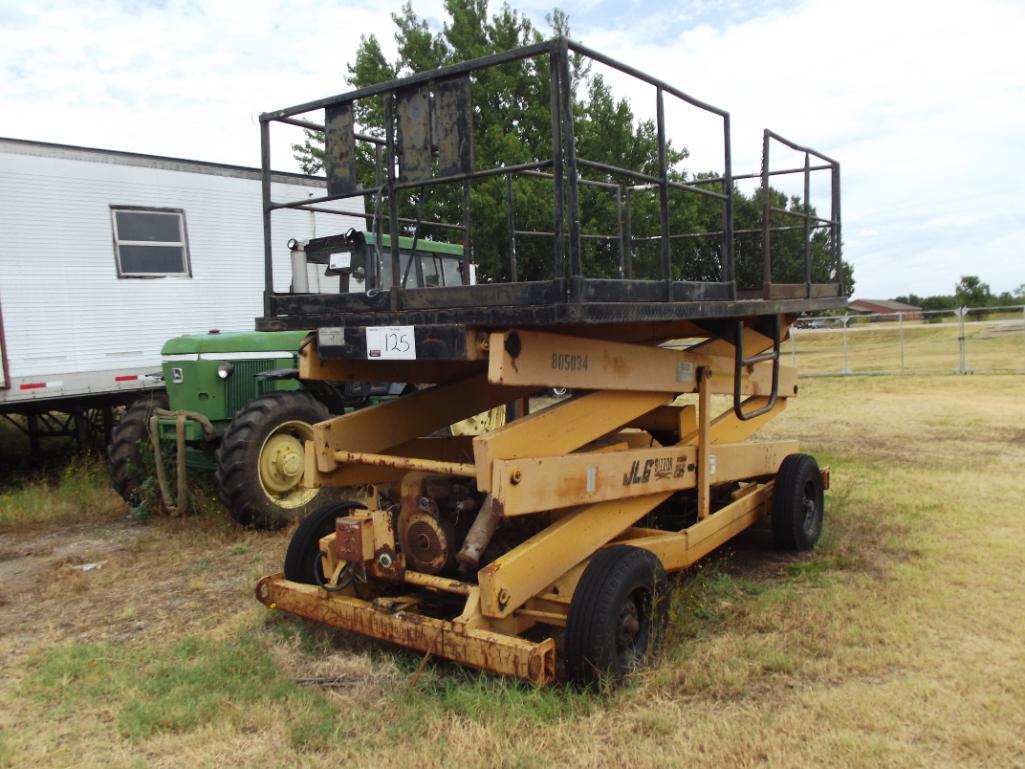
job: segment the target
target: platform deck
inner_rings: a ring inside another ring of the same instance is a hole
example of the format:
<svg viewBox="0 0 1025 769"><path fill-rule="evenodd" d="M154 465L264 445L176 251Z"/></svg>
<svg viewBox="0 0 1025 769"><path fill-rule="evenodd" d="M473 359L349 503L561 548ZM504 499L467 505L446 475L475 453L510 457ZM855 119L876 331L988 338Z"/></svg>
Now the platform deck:
<svg viewBox="0 0 1025 769"><path fill-rule="evenodd" d="M276 315L257 319L257 329L269 331L350 327L409 325L420 327L456 325L486 329L515 327L526 328L561 327L579 325L624 325L660 322L738 319L777 315L792 315L843 308L848 300L845 296L825 296L779 299L718 299L683 301L627 301L581 302L552 301L543 303L506 304L486 300L499 298L490 285L459 288L462 305L444 306L443 301L454 293L445 289L404 290L397 308L392 307L386 292L369 299L362 295L280 295L275 298ZM469 303L477 297L480 303Z"/></svg>

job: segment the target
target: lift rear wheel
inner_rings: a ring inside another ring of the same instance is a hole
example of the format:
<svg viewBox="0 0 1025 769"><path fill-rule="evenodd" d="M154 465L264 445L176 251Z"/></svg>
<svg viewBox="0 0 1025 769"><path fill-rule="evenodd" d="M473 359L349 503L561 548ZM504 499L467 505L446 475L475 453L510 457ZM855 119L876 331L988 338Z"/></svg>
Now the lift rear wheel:
<svg viewBox="0 0 1025 769"><path fill-rule="evenodd" d="M330 417L327 408L309 393L302 391L282 391L268 394L251 402L236 415L224 433L218 455L217 480L221 498L232 518L242 525L260 529L279 529L304 516L324 501L322 489L309 489L302 486L304 441L312 437L312 425Z"/></svg>
<svg viewBox="0 0 1025 769"><path fill-rule="evenodd" d="M773 490L771 519L775 543L780 548L790 550L807 550L812 548L820 537L823 525L824 511L822 476L816 461L813 457L803 454L792 454L784 458L776 477Z"/></svg>
<svg viewBox="0 0 1025 769"><path fill-rule="evenodd" d="M565 651L569 679L584 685L608 679L617 683L629 672L642 668L657 656L668 619L668 585L664 567L651 551L625 545L616 545L599 551L585 569L572 597L565 632Z"/></svg>
<svg viewBox="0 0 1025 769"><path fill-rule="evenodd" d="M284 572L287 580L307 584L318 584L317 572L320 568L320 539L335 531L335 522L338 517L347 515L354 509L365 509L365 505L352 501L331 502L318 508L308 515L298 526L289 544L284 561Z"/></svg>

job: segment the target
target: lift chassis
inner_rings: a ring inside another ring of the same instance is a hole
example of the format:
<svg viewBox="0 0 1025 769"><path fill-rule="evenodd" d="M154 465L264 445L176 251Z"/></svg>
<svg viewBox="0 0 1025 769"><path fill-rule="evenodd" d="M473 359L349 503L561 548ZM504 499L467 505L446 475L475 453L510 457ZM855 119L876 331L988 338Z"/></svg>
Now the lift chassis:
<svg viewBox="0 0 1025 769"><path fill-rule="evenodd" d="M557 642L570 621L581 575L603 550L624 545L651 553L666 572L678 572L771 514L780 465L799 451L796 441L744 442L752 433L781 412L798 391L796 372L778 361L778 341L741 320L739 337L726 339L689 322L677 323L677 332L704 339L682 350L646 342L617 341L530 330L480 331L467 327L466 359L458 362L406 361L375 364L407 368L405 379L437 383L415 394L318 424L306 449L306 483L316 486L390 485L401 490L397 505L385 506L379 489L369 509L346 508L328 519L328 533L316 539L318 578L300 583L279 572L258 582L257 597L267 606L469 665L543 684L557 678ZM553 386L587 391L475 437L425 437L461 419ZM464 484L484 495L458 556L464 577L438 574L458 543L443 542L453 533L439 522L432 491L445 495ZM336 381L359 378L376 362L320 359L315 342L302 349L301 377ZM531 535L476 571L495 529L529 519ZM682 494L697 502L692 517L681 529L656 523L675 517L652 515ZM829 486L827 468L811 486L813 493L799 526L821 527L821 488ZM737 407L716 414L712 395L735 394L742 396ZM436 595L450 597L460 609L450 617L437 611ZM739 346L757 361L737 367ZM784 337L792 319L783 315L776 330Z"/></svg>

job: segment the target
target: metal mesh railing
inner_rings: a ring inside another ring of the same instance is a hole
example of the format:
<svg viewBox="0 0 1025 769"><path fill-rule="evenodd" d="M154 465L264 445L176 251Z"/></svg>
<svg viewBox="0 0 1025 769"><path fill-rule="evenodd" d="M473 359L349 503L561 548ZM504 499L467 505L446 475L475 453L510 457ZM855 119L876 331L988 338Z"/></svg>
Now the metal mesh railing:
<svg viewBox="0 0 1025 769"><path fill-rule="evenodd" d="M463 285L470 285L471 262L483 283L536 283L532 289L500 296L503 304L549 304L556 302L731 300L739 298L796 299L836 298L843 294L840 246L839 164L829 157L765 130L761 170L755 173L733 174L729 113L585 46L560 38L375 85L261 115L266 301L266 316L295 314L295 301L273 292L272 213L287 209L338 213L322 204L360 197L382 261L392 261L391 283L385 281L384 270L368 270L367 288L391 293L392 310L402 308L404 287L398 283L400 236L461 241ZM616 153L587 157L577 151L576 87L582 83L572 64L577 60L608 68L654 97L657 158L628 161ZM271 199L271 125L297 127L323 136L326 195L298 200ZM473 147L487 145L473 117L485 108L505 116L508 127L525 118L510 93L492 105L487 84L508 72L517 72L531 84L531 102L545 106L531 141L517 146L524 157L478 158ZM721 175L690 177L671 164L666 108L685 108L688 119L708 119L717 124L714 154L721 158ZM735 182L760 182L760 218L734 227ZM803 179L803 193L790 208L769 183L784 179ZM533 215L514 203L516 187L529 182L548 188L534 198ZM829 214L815 215L809 198L814 177L829 191ZM802 158L798 167L780 168L779 148ZM505 203L505 228L481 214ZM692 222L670 218L692 206L704 212ZM495 206L473 205L471 191ZM447 292L453 304L465 304L465 298ZM340 298L333 309L343 311L350 307ZM501 185L503 195L489 197Z"/></svg>
<svg viewBox="0 0 1025 769"><path fill-rule="evenodd" d="M918 312L809 317L798 319L783 347L784 357L804 375L844 375L922 373L1025 372L1025 306L1007 306Z"/></svg>

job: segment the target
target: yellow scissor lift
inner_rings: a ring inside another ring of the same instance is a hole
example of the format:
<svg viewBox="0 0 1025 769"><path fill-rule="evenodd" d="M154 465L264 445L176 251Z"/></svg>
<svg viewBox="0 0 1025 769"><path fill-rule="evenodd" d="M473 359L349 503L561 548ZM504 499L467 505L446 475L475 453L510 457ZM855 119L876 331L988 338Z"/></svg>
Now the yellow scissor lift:
<svg viewBox="0 0 1025 769"><path fill-rule="evenodd" d="M652 651L664 617L665 572L677 572L771 514L778 543L793 549L812 546L822 524L822 491L829 479L792 441L744 442L755 430L781 412L797 391L796 371L779 365L776 397L770 407L774 360L765 359L744 367L741 378L742 409L762 414L742 421L731 407L717 414L711 396L734 393L735 345L686 322L677 328L691 338L706 337L683 351L655 345L662 339L622 342L529 330L470 331L469 360L454 366L407 361L402 381L438 381L415 394L320 423L306 449L306 480L314 486L397 485L397 505L337 506L306 519L293 539L285 572L262 578L256 594L266 605L346 630L362 633L484 669L544 684L556 678L556 637L564 633L569 675L588 679L590 666L619 674ZM474 437L425 437L454 422L552 386L589 390ZM439 514L439 502L463 481L484 495L462 544ZM302 350L301 378L337 381L360 377L370 363L319 359L315 342ZM696 492L695 521L678 530L647 527L644 521L678 492ZM497 528L527 519L531 536L476 570ZM744 353L772 351L773 339L744 326ZM425 597L451 596L451 601L431 601L432 608L448 606L451 615L421 612ZM467 577L439 576L455 558ZM619 606L595 606L608 593ZM696 394L696 403L680 403L683 394Z"/></svg>
<svg viewBox="0 0 1025 769"><path fill-rule="evenodd" d="M760 174L732 175L729 114L582 45L555 39L262 115L265 301L261 330L315 329L301 349L298 373L303 380L417 382L418 392L317 424L305 448L305 484L314 487L371 487L368 503L338 502L319 508L297 527L281 572L259 580L256 596L269 607L473 666L543 684L561 675L579 681L622 676L656 652L667 618L667 573L677 572L767 517L778 545L792 549L811 548L821 532L827 474L792 441L747 442L797 394L796 370L783 364L780 348L798 314L844 307L840 250L839 164L819 153L765 131ZM573 58L584 57L653 87L658 141L657 170L619 167L617 159L576 157ZM292 291L275 290L271 214L284 209L339 213L323 203L359 197L372 214L376 248L330 255L341 289L335 294L309 293L304 265L294 250ZM472 156L481 70L512 65L538 73L532 103L551 105L551 123L533 127L535 139L550 129L550 156L480 169ZM324 133L327 196L294 201L271 200L270 126L282 123ZM670 168L664 104L669 98L723 121L723 175L691 179ZM489 234L474 250L471 186L505 179L507 243ZM446 271L399 252L400 237L462 238L460 269ZM670 214L680 195L714 200L708 220L721 230L672 233ZM761 180L762 226L733 228L733 197L739 179ZM508 404L506 423L477 435L455 435L450 425ZM518 225L515 203L518 184L551 187ZM804 207L773 190L769 181L786 173L803 175ZM773 170L768 149L777 143L803 158L803 166ZM460 225L424 215L425 202L452 207L462 198ZM590 222L608 223L614 232L584 234L578 188L586 188ZM814 214L809 191L831 188L829 218ZM362 176L355 159L373 154L379 161L373 183ZM356 115L383 115L375 133L356 132ZM432 199L429 192L444 184L460 185L462 194ZM573 396L543 405L550 388L567 388ZM472 258L490 266L484 280L472 281ZM672 239L687 238L683 259L673 253ZM541 203L550 205L551 221L537 221ZM590 237L599 245L585 258L584 241ZM828 185L811 183L817 172L828 174ZM633 209L634 196L658 202ZM519 252L531 275L520 278ZM350 277L365 290L349 293Z"/></svg>

